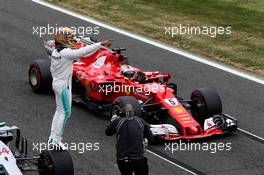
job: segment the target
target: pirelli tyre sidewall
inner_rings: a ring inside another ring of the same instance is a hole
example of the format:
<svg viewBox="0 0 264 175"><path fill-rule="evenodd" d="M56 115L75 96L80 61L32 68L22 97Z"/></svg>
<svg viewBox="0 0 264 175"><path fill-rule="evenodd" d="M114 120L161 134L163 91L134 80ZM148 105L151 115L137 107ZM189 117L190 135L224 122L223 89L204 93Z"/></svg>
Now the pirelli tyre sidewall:
<svg viewBox="0 0 264 175"><path fill-rule="evenodd" d="M33 91L37 93L41 93L50 91L52 86L52 78L50 70L50 64L51 64L49 59L40 59L32 61L29 67L28 76L29 83Z"/></svg>
<svg viewBox="0 0 264 175"><path fill-rule="evenodd" d="M69 152L68 151L56 150L46 150L42 152L41 151L40 157L38 162L39 174L42 175L74 175L74 168L71 156Z"/></svg>

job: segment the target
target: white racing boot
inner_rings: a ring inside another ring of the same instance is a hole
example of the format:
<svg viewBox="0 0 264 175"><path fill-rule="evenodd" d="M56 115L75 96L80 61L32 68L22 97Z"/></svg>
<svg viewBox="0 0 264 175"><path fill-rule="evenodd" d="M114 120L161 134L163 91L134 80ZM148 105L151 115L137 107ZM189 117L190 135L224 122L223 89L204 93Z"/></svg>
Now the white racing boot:
<svg viewBox="0 0 264 175"><path fill-rule="evenodd" d="M58 141L50 137L48 141L48 149L57 150L64 150L62 151L67 150L67 147L60 141Z"/></svg>

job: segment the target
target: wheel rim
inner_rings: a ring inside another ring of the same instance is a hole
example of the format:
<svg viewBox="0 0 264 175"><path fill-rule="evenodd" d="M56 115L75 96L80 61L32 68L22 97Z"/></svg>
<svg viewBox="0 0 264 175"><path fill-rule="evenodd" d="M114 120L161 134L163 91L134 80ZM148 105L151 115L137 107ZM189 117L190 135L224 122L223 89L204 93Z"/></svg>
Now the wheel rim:
<svg viewBox="0 0 264 175"><path fill-rule="evenodd" d="M54 173L52 173L53 167L53 165L51 161L46 154L44 154L40 157L39 162L39 168L41 171L41 175L50 175Z"/></svg>
<svg viewBox="0 0 264 175"><path fill-rule="evenodd" d="M195 97L191 100L193 101L195 105L193 107L192 112L194 116L197 116L202 112L200 107L198 106L200 105L204 105L204 103L197 97Z"/></svg>
<svg viewBox="0 0 264 175"><path fill-rule="evenodd" d="M32 86L36 86L38 83L38 74L36 69L34 68L32 68L30 72L30 82Z"/></svg>

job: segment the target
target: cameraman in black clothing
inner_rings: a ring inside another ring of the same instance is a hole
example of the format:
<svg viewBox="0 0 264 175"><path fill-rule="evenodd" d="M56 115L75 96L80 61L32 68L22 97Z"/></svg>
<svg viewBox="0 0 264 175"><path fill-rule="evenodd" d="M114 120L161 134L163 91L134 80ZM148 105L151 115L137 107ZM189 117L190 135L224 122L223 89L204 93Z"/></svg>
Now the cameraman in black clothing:
<svg viewBox="0 0 264 175"><path fill-rule="evenodd" d="M117 153L117 162L121 175L132 175L134 171L135 175L148 175L149 168L148 167L147 159L144 155L144 140L149 137L150 132L149 127L145 121L141 118L135 115L134 109L131 104L127 104L124 108L124 112L122 113L121 117L113 116L110 124L105 131L106 136L113 136L116 132L117 141L116 145Z"/></svg>

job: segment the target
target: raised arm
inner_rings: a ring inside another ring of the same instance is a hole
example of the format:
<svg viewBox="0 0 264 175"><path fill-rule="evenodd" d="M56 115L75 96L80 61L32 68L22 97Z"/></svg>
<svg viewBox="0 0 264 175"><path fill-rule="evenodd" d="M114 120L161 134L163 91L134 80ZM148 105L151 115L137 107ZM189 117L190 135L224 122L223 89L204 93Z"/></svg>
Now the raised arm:
<svg viewBox="0 0 264 175"><path fill-rule="evenodd" d="M114 118L116 119L111 120L110 124L108 125L105 131L105 133L107 136L111 136L115 134L117 132L116 128L119 123L121 119L119 118Z"/></svg>
<svg viewBox="0 0 264 175"><path fill-rule="evenodd" d="M78 49L74 49L68 48L64 49L60 52L61 56L67 59L72 60L79 59L81 57L92 54L98 50L101 46L101 43L94 43L96 44L88 45L86 46Z"/></svg>
<svg viewBox="0 0 264 175"><path fill-rule="evenodd" d="M88 56L94 53L95 52L102 46L108 47L111 46L113 40L111 39L107 39L109 40L106 40L90 45L77 49L73 49L69 48L64 49L60 52L61 56L67 59L72 60L79 59L79 58L84 56Z"/></svg>

